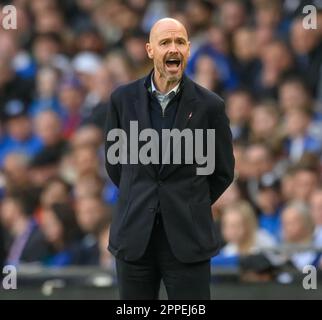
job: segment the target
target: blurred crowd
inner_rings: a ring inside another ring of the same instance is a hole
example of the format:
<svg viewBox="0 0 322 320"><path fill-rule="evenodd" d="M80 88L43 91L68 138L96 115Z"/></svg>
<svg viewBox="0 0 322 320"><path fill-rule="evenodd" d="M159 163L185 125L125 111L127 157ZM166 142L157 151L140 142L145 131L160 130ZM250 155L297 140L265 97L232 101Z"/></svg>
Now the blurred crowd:
<svg viewBox="0 0 322 320"><path fill-rule="evenodd" d="M111 92L120 85L144 76L153 67L144 50L150 28L156 20L168 16L178 19L187 27L191 43L191 53L186 72L193 80L224 97L232 131L236 164L235 181L213 207L213 218L221 231L223 248L213 261L213 265L252 264L240 258L289 245L295 245L307 249L290 254L285 261L300 271L306 263L322 267L321 251L322 245L322 2L301 0L197 0L191 1L151 0L15 0L0 2L0 7L10 3L15 5L17 10L17 30L6 30L0 27L0 222L0 253L5 263L17 265L21 263L39 263L45 266L92 265L113 268L113 259L107 250L109 227L117 200L117 190L109 180L104 168L104 128L106 110ZM317 8L317 29L303 28L303 7L310 4ZM254 264L262 266L262 259L257 259Z"/></svg>

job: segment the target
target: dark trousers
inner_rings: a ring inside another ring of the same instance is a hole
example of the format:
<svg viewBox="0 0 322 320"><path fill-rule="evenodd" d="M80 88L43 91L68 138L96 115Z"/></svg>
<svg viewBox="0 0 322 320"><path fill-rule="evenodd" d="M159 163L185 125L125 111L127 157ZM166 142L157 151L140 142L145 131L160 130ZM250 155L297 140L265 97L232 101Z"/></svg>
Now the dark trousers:
<svg viewBox="0 0 322 320"><path fill-rule="evenodd" d="M158 217L155 222L150 241L144 255L139 260L132 262L116 259L117 277L120 295L120 299L136 299L134 300L144 299L149 300L154 299L158 299L161 279L162 279L166 289L169 300L180 299L189 299L210 300L210 260L194 263L183 263L176 259L172 252L164 230L162 220Z"/></svg>

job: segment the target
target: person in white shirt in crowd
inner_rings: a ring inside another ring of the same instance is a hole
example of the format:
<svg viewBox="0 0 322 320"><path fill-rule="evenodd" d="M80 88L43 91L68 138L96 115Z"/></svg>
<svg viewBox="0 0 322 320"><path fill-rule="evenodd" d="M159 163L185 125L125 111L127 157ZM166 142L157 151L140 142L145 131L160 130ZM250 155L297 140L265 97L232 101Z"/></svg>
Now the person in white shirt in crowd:
<svg viewBox="0 0 322 320"><path fill-rule="evenodd" d="M318 255L312 248L313 244L313 234L314 226L310 214L309 207L306 202L297 201L293 201L285 207L282 213L282 224L283 244L290 246L291 252L293 246L296 251L288 253L290 254L289 260L297 269L302 271L303 267L307 265L312 265L316 264Z"/></svg>

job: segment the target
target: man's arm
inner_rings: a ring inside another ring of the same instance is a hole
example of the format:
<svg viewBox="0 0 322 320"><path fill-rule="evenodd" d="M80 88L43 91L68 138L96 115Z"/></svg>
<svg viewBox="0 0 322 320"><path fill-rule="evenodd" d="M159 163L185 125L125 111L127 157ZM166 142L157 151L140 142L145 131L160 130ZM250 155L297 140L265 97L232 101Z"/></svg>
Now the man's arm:
<svg viewBox="0 0 322 320"><path fill-rule="evenodd" d="M225 112L225 106L223 101L220 101L220 105L219 114L211 118L216 120L212 122L212 127L216 129L215 144L215 169L212 175L211 174L208 178L210 189L210 196L212 205L216 201L232 182L234 177L234 171L235 161L233 153L232 142L232 136L231 131L229 125L229 120Z"/></svg>
<svg viewBox="0 0 322 320"><path fill-rule="evenodd" d="M106 128L105 133L105 165L107 173L114 184L118 187L119 187L120 180L121 174L121 167L122 167L120 163L114 164L112 164L108 161L107 152L110 146L114 144L115 142L107 140L107 136L109 132L113 129L120 128L120 124L119 119L116 108L115 109L115 104L113 100L113 95L111 95L110 103L108 104L107 111L106 125L105 128Z"/></svg>

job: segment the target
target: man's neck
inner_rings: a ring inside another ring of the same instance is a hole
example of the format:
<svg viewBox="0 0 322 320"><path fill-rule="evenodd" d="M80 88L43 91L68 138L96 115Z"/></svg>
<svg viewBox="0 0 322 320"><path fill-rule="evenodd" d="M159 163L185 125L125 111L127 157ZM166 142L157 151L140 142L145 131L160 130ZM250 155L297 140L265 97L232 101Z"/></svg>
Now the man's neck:
<svg viewBox="0 0 322 320"><path fill-rule="evenodd" d="M153 82L157 90L164 94L168 92L172 89L176 87L176 85L180 82L180 78L178 81L172 82L166 80L166 79L156 72L153 72L152 76L153 78Z"/></svg>

